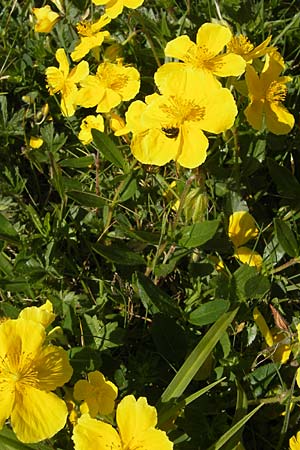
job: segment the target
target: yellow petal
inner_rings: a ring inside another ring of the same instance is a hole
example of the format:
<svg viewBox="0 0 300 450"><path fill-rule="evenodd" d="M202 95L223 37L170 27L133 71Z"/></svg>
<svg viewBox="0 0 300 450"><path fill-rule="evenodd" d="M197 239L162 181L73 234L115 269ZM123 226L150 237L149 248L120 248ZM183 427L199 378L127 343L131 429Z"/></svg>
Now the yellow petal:
<svg viewBox="0 0 300 450"><path fill-rule="evenodd" d="M63 73L66 78L69 73L69 63L64 49L63 48L59 48L56 52L56 60L58 61L59 65L59 70Z"/></svg>
<svg viewBox="0 0 300 450"><path fill-rule="evenodd" d="M130 449L129 443L133 438L137 441L140 435L141 435L150 428L155 427L157 423L157 416L156 409L148 404L146 398L140 397L137 401L133 395L128 395L122 399L118 406L116 416L119 431L124 447L129 447Z"/></svg>
<svg viewBox="0 0 300 450"><path fill-rule="evenodd" d="M250 65L247 65L246 70L245 78L249 92L250 99L251 98L255 98L260 99L264 98L265 92L262 84L259 77L256 72L254 68Z"/></svg>
<svg viewBox="0 0 300 450"><path fill-rule="evenodd" d="M51 303L47 299L47 303L39 307L34 306L25 308L20 312L19 317L24 319L31 320L32 320L41 324L46 328L49 325L55 320L56 316L53 312L53 308Z"/></svg>
<svg viewBox="0 0 300 450"><path fill-rule="evenodd" d="M211 96L206 96L203 101L203 104L205 108L205 113L203 118L199 121L199 125L203 130L208 131L214 133L219 133L224 131L232 127L234 123L237 113L237 109L235 101L231 93L227 88L221 88L217 90L209 90Z"/></svg>
<svg viewBox="0 0 300 450"><path fill-rule="evenodd" d="M231 76L238 76L244 73L246 66L246 62L242 56L236 55L232 53L227 53L229 54L224 54L217 56L213 59L215 69L214 70L214 75L224 77Z"/></svg>
<svg viewBox="0 0 300 450"><path fill-rule="evenodd" d="M66 422L68 412L65 402L53 393L42 391L26 384L21 392L17 392L14 407L11 416L11 425L17 437L21 442L28 443L33 443L50 438L63 428Z"/></svg>
<svg viewBox="0 0 300 450"><path fill-rule="evenodd" d="M35 361L35 365L37 373L37 377L39 381L39 388L47 391L54 390L58 387L62 386L69 381L72 375L73 371L72 367L70 365L67 352L63 348L53 345L49 345L44 347L36 358Z"/></svg>
<svg viewBox="0 0 300 450"><path fill-rule="evenodd" d="M81 61L78 65L73 68L69 75L68 80L73 83L79 83L81 82L88 76L89 72L89 66L88 62L84 61Z"/></svg>
<svg viewBox="0 0 300 450"><path fill-rule="evenodd" d="M206 151L209 144L208 140L199 127L199 125L194 123L187 123L182 126L182 143L180 147L179 153L176 157L176 159L181 166L188 168L194 168L199 166L205 161L206 157Z"/></svg>
<svg viewBox="0 0 300 450"><path fill-rule="evenodd" d="M77 98L77 104L83 107L87 108L96 106L100 102L104 95L105 89L103 85L100 81L97 76L89 75L84 81L81 88L78 93Z"/></svg>
<svg viewBox="0 0 300 450"><path fill-rule="evenodd" d="M92 418L89 415L85 414L79 418L76 426L74 427L72 439L75 445L75 450L95 450L122 449L121 441L119 436L115 429L111 425Z"/></svg>
<svg viewBox="0 0 300 450"><path fill-rule="evenodd" d="M298 432L296 436L291 437L289 441L289 450L300 450L300 432ZM299 369L297 369L297 377L298 375ZM300 386L300 385L297 381L298 386Z"/></svg>
<svg viewBox="0 0 300 450"><path fill-rule="evenodd" d="M122 101L122 97L119 93L107 88L108 89L105 89L103 97L102 97L97 106L96 112L107 113L113 108L119 105Z"/></svg>
<svg viewBox="0 0 300 450"><path fill-rule="evenodd" d="M255 307L253 312L253 316L254 320L265 340L266 344L270 347L272 347L274 343L273 338L273 336L264 318L260 312L257 307Z"/></svg>
<svg viewBox="0 0 300 450"><path fill-rule="evenodd" d="M116 132L116 136L120 136L126 134L130 132L137 134L145 130L145 128L142 124L141 121L141 117L146 108L146 104L144 102L137 100L139 101L134 101L129 107L125 115L126 121L126 126L120 130Z"/></svg>
<svg viewBox="0 0 300 450"><path fill-rule="evenodd" d="M285 364L289 359L292 349L290 344L282 342L287 339L287 334L285 333L281 330L273 332L273 330L272 329L273 339L274 345L276 345L276 349L272 356L273 361L276 362L280 362L281 364Z"/></svg>
<svg viewBox="0 0 300 450"><path fill-rule="evenodd" d="M39 137L31 136L30 139L29 146L32 148L36 149L40 148L43 144L43 139Z"/></svg>
<svg viewBox="0 0 300 450"><path fill-rule="evenodd" d="M211 55L214 56L221 52L225 45L229 42L232 37L232 33L228 27L222 25L210 23L205 23L200 27L198 31L196 40L197 44L203 46L208 49Z"/></svg>
<svg viewBox="0 0 300 450"><path fill-rule="evenodd" d="M293 115L289 113L287 109L281 104L271 103L270 104L266 103L265 108L266 125L269 131L277 135L282 135L287 134L291 131L294 126L295 120Z"/></svg>
<svg viewBox="0 0 300 450"><path fill-rule="evenodd" d="M249 212L245 211L237 211L230 215L229 221L228 234L230 240L231 240L235 247L239 247L258 235L258 230L256 226L255 221L253 217Z"/></svg>
<svg viewBox="0 0 300 450"><path fill-rule="evenodd" d="M152 164L160 166L164 165L171 160L176 158L178 151L178 143L174 140L169 139L165 137L164 133L159 129L154 128L137 134L133 136L131 144L131 150L135 158L139 161L144 164Z"/></svg>
<svg viewBox="0 0 300 450"><path fill-rule="evenodd" d="M263 260L261 256L256 252L246 247L240 247L236 249L235 250L234 255L240 262L244 264L248 264L249 266L253 266L259 269L262 265Z"/></svg>
<svg viewBox="0 0 300 450"><path fill-rule="evenodd" d="M14 388L13 383L7 382L5 380L1 379L1 374L0 377L0 406L1 404L0 413L0 428L1 430L5 422L11 414L13 407L15 399Z"/></svg>
<svg viewBox="0 0 300 450"><path fill-rule="evenodd" d="M160 430L154 429L149 428L149 429L138 436L136 440L139 447L135 447L136 449L140 448L144 450L173 450L173 444L168 438L165 432Z"/></svg>
<svg viewBox="0 0 300 450"><path fill-rule="evenodd" d="M144 1L145 0L123 0L124 2L124 6L126 6L126 7L134 9L142 5Z"/></svg>
<svg viewBox="0 0 300 450"><path fill-rule="evenodd" d="M245 115L247 120L252 127L257 130L261 130L263 125L264 109L264 104L263 100L253 100L247 107L244 112Z"/></svg>
<svg viewBox="0 0 300 450"><path fill-rule="evenodd" d="M174 39L167 43L165 50L165 54L166 56L176 58L180 60L185 61L186 58L189 51L196 48L196 44L192 42L188 36L187 35L183 35Z"/></svg>

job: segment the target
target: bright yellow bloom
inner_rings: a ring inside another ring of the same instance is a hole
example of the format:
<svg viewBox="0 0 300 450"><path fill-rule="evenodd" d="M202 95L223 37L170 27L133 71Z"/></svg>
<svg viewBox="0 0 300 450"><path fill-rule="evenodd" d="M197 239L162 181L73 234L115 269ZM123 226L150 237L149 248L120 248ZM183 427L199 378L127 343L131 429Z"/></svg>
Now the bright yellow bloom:
<svg viewBox="0 0 300 450"><path fill-rule="evenodd" d="M161 95L155 94L146 98L146 103L139 101L131 104L126 116L127 124L123 132L130 130L133 134L131 145L131 150L136 159L145 164L163 165L172 160L176 160L182 167L193 168L197 167L205 161L209 142L202 130L212 133L220 133L228 129L233 125L237 110L235 102L229 90L222 88L215 89L207 83L206 87L207 91L202 90L201 96L197 91L196 96L192 85L190 89L175 91L172 95Z"/></svg>
<svg viewBox="0 0 300 450"><path fill-rule="evenodd" d="M93 3L97 5L105 5L106 7L106 14L111 18L115 18L122 13L124 7L129 7L127 8L135 9L140 6L141 6L144 0L93 0Z"/></svg>
<svg viewBox="0 0 300 450"><path fill-rule="evenodd" d="M89 115L83 119L80 128L81 128L78 137L82 143L86 145L93 141L92 133L92 129L96 129L102 132L104 131L104 121L102 116L100 115L95 116L93 115Z"/></svg>
<svg viewBox="0 0 300 450"><path fill-rule="evenodd" d="M34 29L37 32L49 33L60 18L59 14L51 10L51 7L48 5L45 6L40 8L33 8L33 13L35 16L37 20Z"/></svg>
<svg viewBox="0 0 300 450"><path fill-rule="evenodd" d="M98 371L88 373L88 381L84 380L79 380L74 387L74 398L79 401L85 401L87 405L90 416L94 417L99 414L102 415L110 414L114 410L115 400L118 394L118 388L111 382L106 380L102 373Z"/></svg>
<svg viewBox="0 0 300 450"><path fill-rule="evenodd" d="M56 388L65 384L70 378L72 374L72 369L68 361L67 353L60 347L44 344L46 336L45 328L40 324L31 320L19 318L15 320L8 320L0 325L0 428L2 428L6 420L10 417L10 423L19 440L26 443L34 443L51 437L64 427L67 416L67 408L65 402L52 392Z"/></svg>
<svg viewBox="0 0 300 450"><path fill-rule="evenodd" d="M269 52L270 48L268 46L270 42L272 37L270 36L266 39L259 45L255 47L254 46L245 35L240 34L236 36L233 36L227 45L227 52L237 54L243 57L246 62L251 64L253 60L262 56Z"/></svg>
<svg viewBox="0 0 300 450"><path fill-rule="evenodd" d="M228 235L235 248L234 255L238 260L244 264L246 264L260 268L263 261L261 256L256 252L242 245L246 243L251 239L255 238L258 234L258 230L256 226L255 221L253 217L249 212L245 211L236 211L230 216L229 220Z"/></svg>
<svg viewBox="0 0 300 450"><path fill-rule="evenodd" d="M173 444L168 438L165 432L155 428L157 421L157 416L156 409L148 404L146 398L140 397L137 401L131 394L122 399L117 408L116 417L118 428L118 432L109 424L103 422L92 418L89 415L85 414L79 418L78 423L74 428L73 436L72 438L75 444L75 450L109 449L116 450L173 450Z"/></svg>
<svg viewBox="0 0 300 450"><path fill-rule="evenodd" d="M53 307L52 303L48 300L44 304L39 307L34 306L25 308L20 312L19 317L20 318L28 320L32 320L38 323L39 323L46 328L55 320L56 316L53 312Z"/></svg>
<svg viewBox="0 0 300 450"><path fill-rule="evenodd" d="M108 112L123 101L127 101L135 97L139 90L140 86L140 74L135 68L123 66L120 62L116 64L105 62L98 66L96 75L89 75L81 84L81 88L78 94L77 100L77 104L87 108L97 106L96 112Z"/></svg>
<svg viewBox="0 0 300 450"><path fill-rule="evenodd" d="M109 37L110 33L107 31L101 31L103 27L107 25L111 20L107 15L103 15L94 23L90 23L86 21L77 24L77 30L80 37L80 43L76 45L75 50L71 53L71 57L73 61L77 61L81 59L92 49L99 46L103 43L104 39Z"/></svg>
<svg viewBox="0 0 300 450"><path fill-rule="evenodd" d="M271 54L267 54L265 64L260 77L251 65L247 65L246 74L246 82L248 87L250 103L245 111L246 118L252 127L257 130L262 129L264 119L268 130L277 135L286 134L290 132L294 125L294 119L293 115L289 113L282 103L286 96L287 91L286 84L292 78L285 76L278 76L284 68L284 63L282 57L276 52L272 52Z"/></svg>
<svg viewBox="0 0 300 450"><path fill-rule="evenodd" d="M31 136L30 138L29 145L31 148L36 149L40 148L43 144L43 139L39 137Z"/></svg>
<svg viewBox="0 0 300 450"><path fill-rule="evenodd" d="M274 352L272 353L272 357L273 361L278 362L285 364L288 360L290 356L292 349L290 344L282 343L286 338L287 336L283 331L270 330L264 318L256 306L253 312L253 317L256 324L264 338L266 343L268 347L274 347Z"/></svg>
<svg viewBox="0 0 300 450"><path fill-rule="evenodd" d="M298 432L296 436L291 437L289 441L289 450L300 450L300 432Z"/></svg>
<svg viewBox="0 0 300 450"><path fill-rule="evenodd" d="M224 47L231 39L232 35L229 28L218 24L206 23L199 28L196 39L196 43L192 42L187 35L180 36L168 43L165 49L165 56L176 58L184 62L173 62L167 63L160 67L155 75L155 81L160 90L166 93L166 89L173 83L173 79L178 77L185 78L188 85L193 85L196 90L198 85L213 81L218 87L220 84L215 77L240 76L245 70L246 62L242 57L233 53L220 53Z"/></svg>
<svg viewBox="0 0 300 450"><path fill-rule="evenodd" d="M50 66L46 70L47 85L50 95L53 95L59 92L61 93L61 107L62 113L66 116L72 116L75 112L78 90L77 84L85 79L88 75L89 71L89 67L87 61L82 61L70 71L67 57L63 48L61 48L56 51L56 59L59 64L58 68Z"/></svg>
<svg viewBox="0 0 300 450"><path fill-rule="evenodd" d="M251 239L255 238L258 234L258 229L256 226L255 221L253 217L249 212L245 211L237 211L230 215L229 221L228 234L229 238L235 247L239 247L245 244Z"/></svg>

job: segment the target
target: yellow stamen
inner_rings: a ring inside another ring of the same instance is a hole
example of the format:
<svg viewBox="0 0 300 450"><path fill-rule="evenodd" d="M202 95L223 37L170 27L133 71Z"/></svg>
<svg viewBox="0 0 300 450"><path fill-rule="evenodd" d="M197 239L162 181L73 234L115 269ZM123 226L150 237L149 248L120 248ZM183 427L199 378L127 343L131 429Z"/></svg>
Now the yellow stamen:
<svg viewBox="0 0 300 450"><path fill-rule="evenodd" d="M283 102L285 99L287 93L287 89L285 85L282 83L275 81L273 81L270 85L266 93L266 100L271 103L276 103Z"/></svg>
<svg viewBox="0 0 300 450"><path fill-rule="evenodd" d="M227 45L227 49L228 51L242 56L247 54L251 52L254 48L254 46L245 35L239 35L238 36L234 36L231 40Z"/></svg>

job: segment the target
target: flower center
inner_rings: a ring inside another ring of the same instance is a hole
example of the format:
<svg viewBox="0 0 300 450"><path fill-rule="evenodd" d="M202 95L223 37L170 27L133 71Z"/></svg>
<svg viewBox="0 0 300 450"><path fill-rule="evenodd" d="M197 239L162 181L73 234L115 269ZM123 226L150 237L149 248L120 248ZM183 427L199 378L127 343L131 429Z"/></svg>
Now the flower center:
<svg viewBox="0 0 300 450"><path fill-rule="evenodd" d="M164 126L162 130L168 138L176 138L178 135L178 129L184 122L188 121L192 121L196 122L200 121L204 118L205 114L205 107L200 106L193 101L179 98L171 96L166 103L159 106L163 114L166 118L166 123L168 123L168 126Z"/></svg>
<svg viewBox="0 0 300 450"><path fill-rule="evenodd" d="M27 354L9 354L4 357L0 362L0 381L5 382L12 383L15 387L20 387L20 385L24 385L37 386L38 382L38 374L36 369L34 365L33 359Z"/></svg>
<svg viewBox="0 0 300 450"><path fill-rule="evenodd" d="M286 86L282 83L275 81L273 81L267 90L266 95L266 100L271 103L277 103L282 102L284 101L286 96L287 90Z"/></svg>
<svg viewBox="0 0 300 450"><path fill-rule="evenodd" d="M215 71L221 68L223 64L221 61L216 61L215 57L207 47L201 45L192 46L188 51L185 56L184 62L192 65L197 68L205 69L209 71Z"/></svg>
<svg viewBox="0 0 300 450"><path fill-rule="evenodd" d="M242 56L247 54L251 52L254 48L254 46L245 35L239 35L234 37L233 37L227 45L227 48L228 52L231 52Z"/></svg>
<svg viewBox="0 0 300 450"><path fill-rule="evenodd" d="M92 27L90 23L86 21L79 22L76 26L78 34L79 34L82 36L90 37L94 35L93 34Z"/></svg>
<svg viewBox="0 0 300 450"><path fill-rule="evenodd" d="M120 74L119 67L109 63L104 63L97 67L97 75L107 88L109 88L115 91L119 91L125 88L128 82L128 76L121 72Z"/></svg>

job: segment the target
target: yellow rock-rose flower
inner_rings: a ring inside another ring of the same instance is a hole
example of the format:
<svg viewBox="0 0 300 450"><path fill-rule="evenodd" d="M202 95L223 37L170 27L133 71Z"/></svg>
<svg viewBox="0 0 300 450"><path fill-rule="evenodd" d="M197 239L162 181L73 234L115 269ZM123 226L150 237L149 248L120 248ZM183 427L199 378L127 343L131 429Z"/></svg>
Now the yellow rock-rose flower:
<svg viewBox="0 0 300 450"><path fill-rule="evenodd" d="M296 436L291 437L289 441L289 450L300 450L300 432L298 432Z"/></svg>
<svg viewBox="0 0 300 450"><path fill-rule="evenodd" d="M122 13L124 7L129 7L127 8L135 9L142 5L142 4L144 0L93 0L93 3L97 5L105 5L106 9L105 11L107 15L111 18L115 18Z"/></svg>
<svg viewBox="0 0 300 450"><path fill-rule="evenodd" d="M249 241L257 236L259 231L257 227L254 219L252 215L247 211L236 211L229 217L229 221L228 234L230 240L231 240L235 247L239 247L243 245Z"/></svg>
<svg viewBox="0 0 300 450"><path fill-rule="evenodd" d="M75 450L113 449L118 450L173 450L173 444L168 438L165 432L155 428L157 423L157 416L156 409L148 404L146 398L142 397L136 400L131 394L122 399L117 408L116 417L118 431L109 424L103 422L92 418L89 415L85 414L80 417L77 424L74 428L73 439L75 446Z"/></svg>
<svg viewBox="0 0 300 450"><path fill-rule="evenodd" d="M228 129L233 125L237 110L235 102L229 90L221 88L211 89L206 84L207 92L195 95L193 88L175 92L171 95L161 95L155 94L146 98L146 103L139 101L131 105L126 116L127 124L123 132L130 130L133 134L131 145L132 152L136 159L145 164L163 165L172 160L176 160L182 167L193 168L197 167L205 161L209 142L203 131L214 133L220 133Z"/></svg>
<svg viewBox="0 0 300 450"><path fill-rule="evenodd" d="M46 336L45 328L35 321L19 318L15 320L8 320L0 325L0 428L2 428L6 420L10 417L10 423L19 440L26 443L34 443L51 437L64 427L68 413L65 402L52 392L56 388L65 384L70 378L72 374L72 369L68 361L67 353L60 347L44 344Z"/></svg>
<svg viewBox="0 0 300 450"><path fill-rule="evenodd" d="M253 217L249 212L245 211L237 211L230 215L229 222L228 235L235 248L234 255L239 261L245 264L259 268L262 266L263 259L258 253L253 250L243 246L246 243L251 239L255 238L258 234L258 230L256 226L255 221Z"/></svg>
<svg viewBox="0 0 300 450"><path fill-rule="evenodd" d="M56 316L53 312L53 307L52 303L48 300L44 304L39 307L34 306L25 308L20 312L19 317L20 318L26 319L28 320L32 320L39 323L45 327L46 328L55 320Z"/></svg>
<svg viewBox="0 0 300 450"><path fill-rule="evenodd" d="M72 116L75 112L78 90L77 84L85 79L88 75L89 71L89 67L87 61L82 61L70 71L68 59L63 48L61 48L56 51L56 59L59 64L58 68L50 66L46 70L47 85L50 95L53 95L57 93L61 93L61 107L62 113L66 116Z"/></svg>
<svg viewBox="0 0 300 450"><path fill-rule="evenodd" d="M89 115L83 119L80 127L80 131L78 137L82 143L86 145L93 141L92 133L92 129L96 129L102 132L104 131L104 121L102 116L100 115L95 116L93 115Z"/></svg>
<svg viewBox="0 0 300 450"><path fill-rule="evenodd" d="M123 101L127 101L135 97L139 90L140 86L140 74L135 68L123 66L120 62L116 64L105 62L98 66L96 75L89 75L81 84L81 88L78 93L77 100L77 104L87 108L97 106L96 112L108 112Z"/></svg>
<svg viewBox="0 0 300 450"><path fill-rule="evenodd" d="M277 51L266 55L266 61L260 77L251 65L247 65L246 74L246 82L248 87L250 103L246 109L245 114L248 121L253 128L259 130L263 127L264 118L268 130L277 135L288 134L294 126L294 118L282 104L286 96L287 91L286 84L292 78L285 76L279 76L284 68L284 63Z"/></svg>
<svg viewBox="0 0 300 450"><path fill-rule="evenodd" d="M30 138L29 145L31 148L36 149L40 148L43 144L43 142L44 142L42 138L34 136L31 136Z"/></svg>
<svg viewBox="0 0 300 450"><path fill-rule="evenodd" d="M98 371L88 373L88 381L84 380L79 380L74 387L74 398L79 401L84 401L87 405L90 416L94 417L98 414L103 415L110 414L114 410L115 400L118 394L118 388L111 382L106 380L102 373Z"/></svg>
<svg viewBox="0 0 300 450"><path fill-rule="evenodd" d="M168 43L165 49L165 56L176 58L183 62L173 62L167 63L160 67L155 75L155 81L160 90L166 92L173 79L179 77L186 77L186 84L194 86L195 90L199 84L213 81L218 87L220 84L215 77L240 76L245 70L246 62L241 56L233 53L220 53L233 36L229 28L218 24L206 23L199 28L196 39L196 43L192 42L187 35L183 35L176 38Z"/></svg>
<svg viewBox="0 0 300 450"><path fill-rule="evenodd" d="M107 25L111 20L107 15L103 15L94 23L90 23L86 21L77 24L77 30L80 37L80 42L76 46L74 50L71 54L72 61L77 61L81 59L92 49L99 46L103 43L104 39L109 37L110 33L107 31L101 31L103 27Z"/></svg>
<svg viewBox="0 0 300 450"><path fill-rule="evenodd" d="M33 13L35 16L37 20L36 25L35 23L34 29L36 32L40 32L47 33L51 32L54 26L60 18L59 14L51 10L51 7L48 5L45 6L40 8L33 8Z"/></svg>
<svg viewBox="0 0 300 450"><path fill-rule="evenodd" d="M272 37L270 36L266 39L259 45L255 47L245 35L239 34L240 35L233 36L227 45L227 53L234 53L239 55L243 57L246 62L251 64L253 60L262 56L269 52L271 48L267 48L270 42Z"/></svg>

